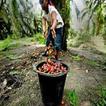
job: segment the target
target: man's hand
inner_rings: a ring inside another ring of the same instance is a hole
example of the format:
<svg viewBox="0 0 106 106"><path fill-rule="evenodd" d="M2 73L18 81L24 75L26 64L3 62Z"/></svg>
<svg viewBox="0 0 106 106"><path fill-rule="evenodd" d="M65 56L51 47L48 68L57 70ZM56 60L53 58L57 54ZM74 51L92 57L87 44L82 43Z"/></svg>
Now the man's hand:
<svg viewBox="0 0 106 106"><path fill-rule="evenodd" d="M48 33L47 31L44 32L43 30L43 35L45 38L46 39L47 39Z"/></svg>
<svg viewBox="0 0 106 106"><path fill-rule="evenodd" d="M51 28L52 37L55 38L56 36L56 34L55 29Z"/></svg>

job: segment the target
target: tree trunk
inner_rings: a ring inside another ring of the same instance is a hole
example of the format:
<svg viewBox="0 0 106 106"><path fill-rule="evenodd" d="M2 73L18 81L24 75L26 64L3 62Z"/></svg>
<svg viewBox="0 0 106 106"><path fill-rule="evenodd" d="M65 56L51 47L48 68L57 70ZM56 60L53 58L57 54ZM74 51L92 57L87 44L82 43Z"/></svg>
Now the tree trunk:
<svg viewBox="0 0 106 106"><path fill-rule="evenodd" d="M65 52L67 49L67 43L68 31L70 27L70 22L69 24L70 18L70 0L57 0L59 1L55 0L56 4L55 2L57 8L61 14L62 17L64 22L63 36L63 39L62 48Z"/></svg>

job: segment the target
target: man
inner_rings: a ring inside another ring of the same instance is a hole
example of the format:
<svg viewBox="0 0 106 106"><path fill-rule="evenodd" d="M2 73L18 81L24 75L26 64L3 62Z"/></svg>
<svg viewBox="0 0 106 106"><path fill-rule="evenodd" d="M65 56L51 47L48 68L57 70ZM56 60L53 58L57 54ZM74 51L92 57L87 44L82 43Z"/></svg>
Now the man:
<svg viewBox="0 0 106 106"><path fill-rule="evenodd" d="M47 51L50 44L51 42L55 50L55 58L58 59L59 52L62 50L62 39L63 29L64 23L62 18L58 11L55 7L54 4L54 0L40 0L40 3L42 8L45 12L45 14L42 19L42 27L44 36L46 39L46 49L44 55L45 56L47 55ZM48 24L48 28L47 27L47 22ZM47 28L48 30L47 32Z"/></svg>

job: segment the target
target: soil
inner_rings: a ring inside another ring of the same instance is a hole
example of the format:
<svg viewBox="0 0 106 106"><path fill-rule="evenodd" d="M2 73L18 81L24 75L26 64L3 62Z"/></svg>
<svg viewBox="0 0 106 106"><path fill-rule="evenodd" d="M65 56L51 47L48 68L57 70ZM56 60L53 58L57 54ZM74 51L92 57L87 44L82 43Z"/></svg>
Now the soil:
<svg viewBox="0 0 106 106"><path fill-rule="evenodd" d="M0 106L43 106L41 98L39 83L37 73L35 72L35 68L37 64L44 61L45 59L46 58L42 57L42 53L45 49L44 46L28 45L30 46L25 46L15 49L13 49L6 51L0 53ZM77 50L78 53L75 52L75 55L69 48L69 51L63 53L63 57L61 57L62 61L63 62L68 65L69 69L65 85L65 92L75 90L78 95L79 101L79 105L77 106L94 106L94 104L97 101L99 96L98 93L101 87L105 87L106 88L106 64L99 61L97 59L96 62L93 62L87 58L86 57L87 54L83 56L84 55L78 55L79 51ZM64 92L64 98L67 102L65 106L71 106L66 98L67 98ZM95 57L95 54L92 54L91 57Z"/></svg>

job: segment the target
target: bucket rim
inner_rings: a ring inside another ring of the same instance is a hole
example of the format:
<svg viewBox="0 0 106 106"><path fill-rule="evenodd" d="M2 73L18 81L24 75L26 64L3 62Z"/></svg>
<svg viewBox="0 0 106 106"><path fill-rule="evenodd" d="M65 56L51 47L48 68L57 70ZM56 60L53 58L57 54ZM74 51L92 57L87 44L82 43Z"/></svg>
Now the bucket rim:
<svg viewBox="0 0 106 106"><path fill-rule="evenodd" d="M36 66L36 71L34 71L40 75L51 77L59 77L65 75L69 72L68 69L69 69L67 65L63 63L62 63L65 67L66 65L67 71L63 73L61 73L63 72L55 74L51 74L43 72L38 71L39 66L43 65L43 64L47 62L42 62L37 65Z"/></svg>

